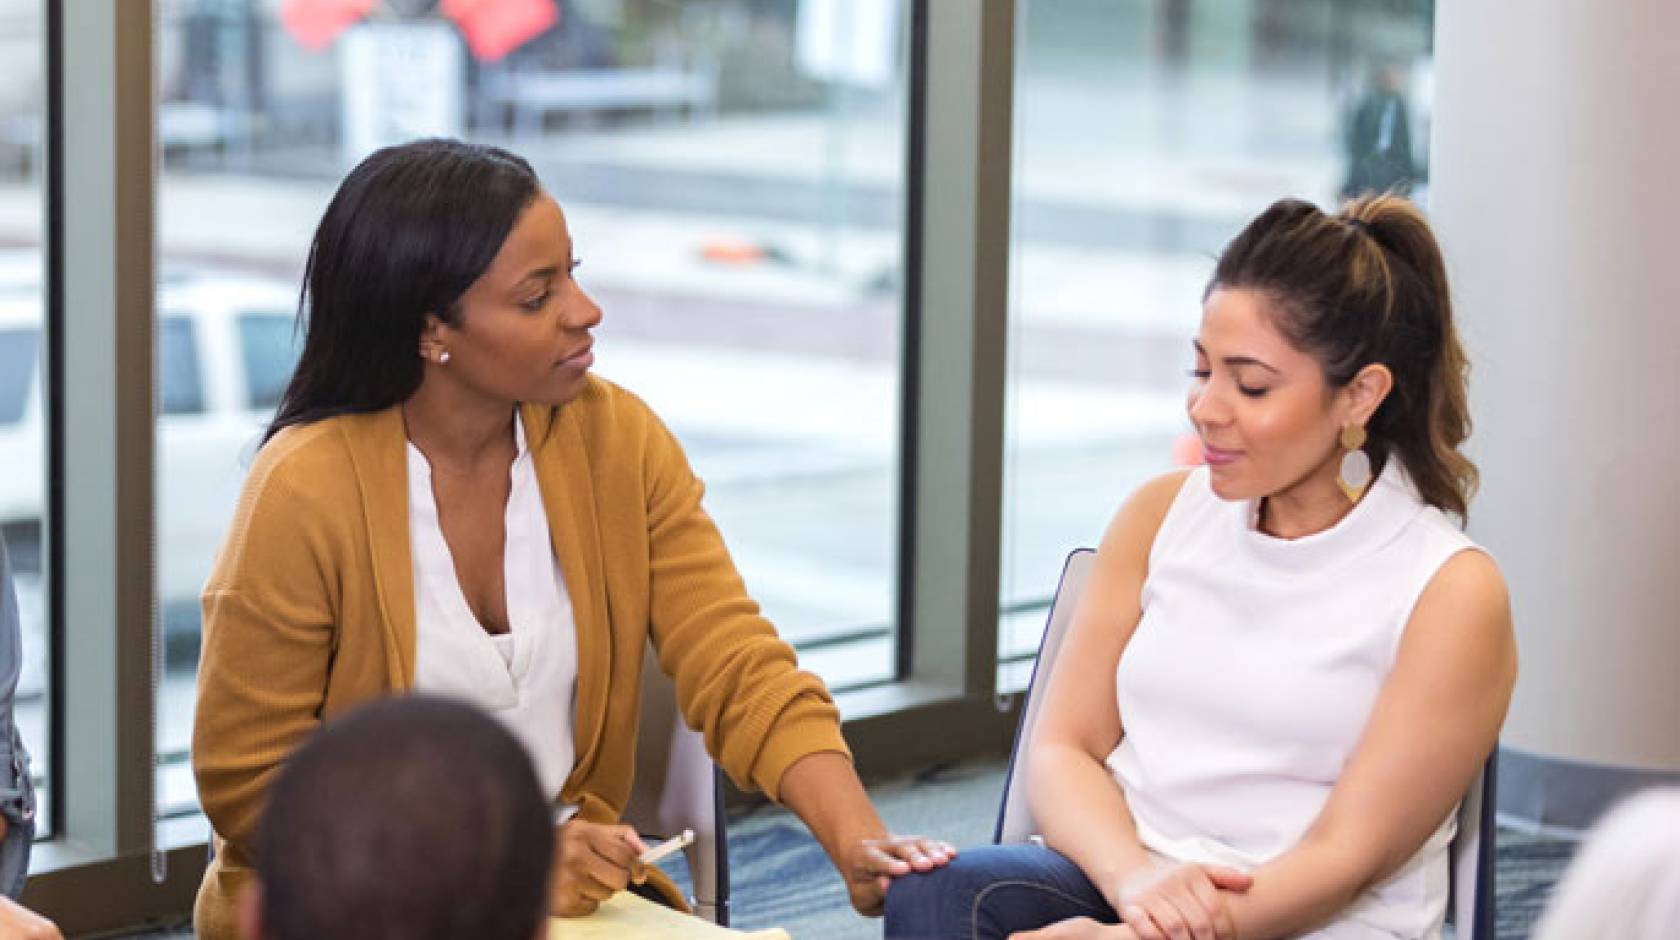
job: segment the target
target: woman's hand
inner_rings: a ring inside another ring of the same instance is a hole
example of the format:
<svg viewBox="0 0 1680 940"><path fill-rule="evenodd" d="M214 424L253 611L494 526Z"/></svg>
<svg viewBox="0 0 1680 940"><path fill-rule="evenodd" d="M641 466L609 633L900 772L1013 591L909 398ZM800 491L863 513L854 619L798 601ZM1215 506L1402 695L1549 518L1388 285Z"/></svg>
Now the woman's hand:
<svg viewBox="0 0 1680 940"><path fill-rule="evenodd" d="M1009 940L1139 940L1138 935L1127 925L1106 925L1085 917L1064 920L1048 927L1033 931L1012 933Z"/></svg>
<svg viewBox="0 0 1680 940"><path fill-rule="evenodd" d="M0 895L0 940L62 940L61 933L53 923L5 897Z"/></svg>
<svg viewBox="0 0 1680 940"><path fill-rule="evenodd" d="M851 843L837 863L842 872L853 908L865 916L879 916L884 906L885 896L892 879L916 872L926 872L945 865L958 854L956 848L942 841L915 836L890 836L879 839L860 839Z"/></svg>
<svg viewBox="0 0 1680 940"><path fill-rule="evenodd" d="M604 825L591 823L575 817L556 828L554 869L550 886L550 913L555 916L576 917L592 913L600 903L633 882L639 884L645 880L645 870L637 858L647 847L632 827L624 825Z"/></svg>
<svg viewBox="0 0 1680 940"><path fill-rule="evenodd" d="M956 849L943 841L907 836L892 836L876 813L847 755L836 752L815 752L798 759L781 775L780 800L806 823L844 879L853 908L865 916L879 916L883 911L886 892L893 878L941 867L956 855Z"/></svg>
<svg viewBox="0 0 1680 940"><path fill-rule="evenodd" d="M1153 871L1122 883L1117 909L1124 923L1134 931L1140 940L1234 940L1237 932L1224 892L1245 892L1254 881L1248 873L1224 866L1193 864L1182 864Z"/></svg>

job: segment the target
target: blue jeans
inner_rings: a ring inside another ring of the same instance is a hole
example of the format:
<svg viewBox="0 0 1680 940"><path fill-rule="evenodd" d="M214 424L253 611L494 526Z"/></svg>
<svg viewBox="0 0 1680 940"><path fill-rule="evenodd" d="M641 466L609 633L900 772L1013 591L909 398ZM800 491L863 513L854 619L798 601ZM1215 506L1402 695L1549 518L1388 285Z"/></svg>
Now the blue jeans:
<svg viewBox="0 0 1680 940"><path fill-rule="evenodd" d="M7 820L9 827L6 835L0 843L0 893L14 900L21 896L28 874L28 867L36 825L33 817L25 820L15 821Z"/></svg>
<svg viewBox="0 0 1680 940"><path fill-rule="evenodd" d="M1119 923L1119 917L1077 865L1053 850L1033 845L1013 844L963 849L949 865L930 872L903 876L893 881L886 898L884 937L888 940L1003 940L1013 932L1040 928L1066 919L1085 916L1106 924Z"/></svg>

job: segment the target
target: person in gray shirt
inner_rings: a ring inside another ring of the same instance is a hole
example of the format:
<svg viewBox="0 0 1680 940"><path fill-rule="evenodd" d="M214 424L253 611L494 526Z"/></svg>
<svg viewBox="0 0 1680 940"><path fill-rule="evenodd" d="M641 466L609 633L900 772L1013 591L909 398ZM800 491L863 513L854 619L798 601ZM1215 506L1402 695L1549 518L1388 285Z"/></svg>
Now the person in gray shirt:
<svg viewBox="0 0 1680 940"><path fill-rule="evenodd" d="M22 666L21 625L12 572L4 543L0 539L0 836L0 893L15 900L23 891L35 830L35 797L29 773L30 762L14 720L14 698Z"/></svg>

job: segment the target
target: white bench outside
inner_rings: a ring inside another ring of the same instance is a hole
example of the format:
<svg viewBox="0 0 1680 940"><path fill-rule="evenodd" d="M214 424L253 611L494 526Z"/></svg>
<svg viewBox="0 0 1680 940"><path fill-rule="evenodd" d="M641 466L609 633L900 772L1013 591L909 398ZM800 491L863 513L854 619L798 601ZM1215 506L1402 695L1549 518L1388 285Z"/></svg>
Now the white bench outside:
<svg viewBox="0 0 1680 940"><path fill-rule="evenodd" d="M659 112L713 113L716 105L718 84L715 70L663 67L619 69L531 70L486 71L479 97L482 104L494 109L488 113L499 118L502 108L511 117L512 133L523 136L539 134L549 113L590 113L644 110Z"/></svg>

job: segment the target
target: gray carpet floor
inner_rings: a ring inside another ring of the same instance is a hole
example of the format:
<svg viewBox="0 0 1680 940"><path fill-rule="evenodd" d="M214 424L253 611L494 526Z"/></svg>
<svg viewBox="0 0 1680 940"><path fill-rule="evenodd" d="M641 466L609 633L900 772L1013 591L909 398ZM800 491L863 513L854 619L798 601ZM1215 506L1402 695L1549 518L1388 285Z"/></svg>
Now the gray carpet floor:
<svg viewBox="0 0 1680 940"><path fill-rule="evenodd" d="M821 850L794 816L776 807L767 805L732 814L729 827L733 905L732 925L743 929L782 926L797 940L872 940L881 936L880 922L858 918L850 909L845 890ZM956 765L871 786L872 799L895 832L933 835L960 846L984 844L991 840L1004 769L1000 762L982 762ZM1498 940L1525 940L1573 851L1574 844L1503 829L1499 832L1496 876ZM191 940L191 931L180 927L127 935L154 940ZM672 871L682 880L686 878L679 861Z"/></svg>
<svg viewBox="0 0 1680 940"><path fill-rule="evenodd" d="M821 851L795 817L768 805L731 821L734 927L783 926L797 940L869 940L880 937L880 922L862 920L851 913L843 887ZM891 828L898 832L934 835L961 846L991 842L1004 770L1001 763L962 764L871 787L872 798ZM1574 843L1501 829L1498 836L1496 878L1498 940L1526 940L1573 851Z"/></svg>

